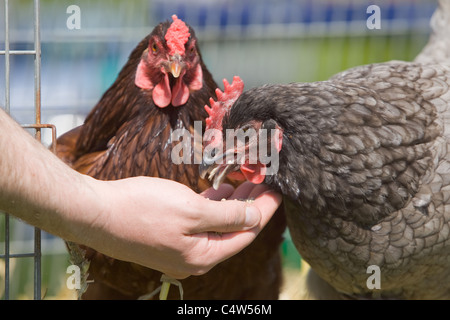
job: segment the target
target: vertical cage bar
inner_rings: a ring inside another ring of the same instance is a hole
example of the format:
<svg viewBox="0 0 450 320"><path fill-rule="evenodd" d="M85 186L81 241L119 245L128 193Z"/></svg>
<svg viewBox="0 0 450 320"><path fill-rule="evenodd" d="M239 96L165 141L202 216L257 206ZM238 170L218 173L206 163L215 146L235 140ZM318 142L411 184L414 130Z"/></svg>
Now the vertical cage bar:
<svg viewBox="0 0 450 320"><path fill-rule="evenodd" d="M41 123L41 57L40 34L40 5L39 0L34 0L34 39L35 61L35 123L39 126ZM35 227L34 230L34 300L41 300L41 230ZM36 130L36 139L41 140L41 130L37 125Z"/></svg>
<svg viewBox="0 0 450 320"><path fill-rule="evenodd" d="M10 49L9 43L10 45L9 34L9 0L5 0L4 4L5 24L5 109L6 113L10 114L10 51L9 53Z"/></svg>
<svg viewBox="0 0 450 320"><path fill-rule="evenodd" d="M7 114L10 114L10 63L9 30L9 1L5 0L4 4L4 8L5 34L5 110ZM8 213L4 213L5 217L5 278L4 294L5 300L9 300L10 282L10 221Z"/></svg>
<svg viewBox="0 0 450 320"><path fill-rule="evenodd" d="M41 231L40 229L35 227L34 230L34 285L34 299L37 300L41 300Z"/></svg>
<svg viewBox="0 0 450 320"><path fill-rule="evenodd" d="M35 56L35 123L39 125L41 124L41 55L40 32L40 17L39 13L40 9L39 0L34 0L34 6L35 4L34 11L35 16L34 19L34 42L35 48L34 46ZM40 128L37 128L36 131L38 133L36 138L40 141Z"/></svg>
<svg viewBox="0 0 450 320"><path fill-rule="evenodd" d="M10 245L9 247L10 235L9 233L10 229L10 222L8 213L4 213L5 217L5 258L4 256L5 262L5 277L4 296L5 300L9 300L9 293L10 273Z"/></svg>

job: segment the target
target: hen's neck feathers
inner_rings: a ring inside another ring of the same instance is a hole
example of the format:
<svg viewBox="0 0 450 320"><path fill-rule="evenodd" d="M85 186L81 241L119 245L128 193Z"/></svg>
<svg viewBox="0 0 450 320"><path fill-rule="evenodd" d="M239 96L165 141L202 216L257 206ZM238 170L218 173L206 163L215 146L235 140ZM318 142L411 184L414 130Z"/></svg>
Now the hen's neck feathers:
<svg viewBox="0 0 450 320"><path fill-rule="evenodd" d="M430 38L427 44L416 58L415 62L434 64L439 63L450 65L450 1L446 0L439 0L439 5L433 15L430 23L432 30Z"/></svg>

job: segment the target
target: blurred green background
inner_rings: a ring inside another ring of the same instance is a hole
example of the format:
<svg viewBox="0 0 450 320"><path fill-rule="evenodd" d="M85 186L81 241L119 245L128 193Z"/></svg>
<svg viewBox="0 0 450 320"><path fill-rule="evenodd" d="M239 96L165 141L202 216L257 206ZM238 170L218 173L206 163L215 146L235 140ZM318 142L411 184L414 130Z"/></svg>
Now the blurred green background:
<svg viewBox="0 0 450 320"><path fill-rule="evenodd" d="M413 60L426 43L430 32L429 20L437 4L435 0L373 0L369 1L335 0L222 0L218 1L198 0L133 0L129 1L109 0L96 1L82 0L40 0L42 54L42 122L55 124L59 135L81 123L86 115L113 81L136 44L151 31L155 25L175 14L193 26L196 31L204 61L218 83L224 78L230 79L238 74L249 88L267 83L307 82L325 80L333 74L354 66L390 60ZM32 56L11 56L11 115L20 123L34 123L34 62ZM43 232L42 237L42 290L44 298L72 298L71 292L65 291L66 268L70 265L63 241ZM14 0L9 2L9 29L11 50L33 49L33 0ZM32 257L10 260L10 299L29 299L33 297L33 268ZM25 253L33 250L33 228L11 218L11 253ZM301 267L301 260L286 231L286 240L281 247L285 269L296 270ZM366 21L370 15L366 12L368 5L378 5L381 10L381 29L367 29ZM66 24L71 14L65 11L71 4L80 7L80 29L70 30ZM5 57L0 55L0 106L5 104ZM0 50L4 50L5 32L5 0L0 0ZM3 213L0 217L0 255L4 253L5 230ZM0 259L0 297L4 297L4 259ZM43 144L51 144L50 133L43 130Z"/></svg>

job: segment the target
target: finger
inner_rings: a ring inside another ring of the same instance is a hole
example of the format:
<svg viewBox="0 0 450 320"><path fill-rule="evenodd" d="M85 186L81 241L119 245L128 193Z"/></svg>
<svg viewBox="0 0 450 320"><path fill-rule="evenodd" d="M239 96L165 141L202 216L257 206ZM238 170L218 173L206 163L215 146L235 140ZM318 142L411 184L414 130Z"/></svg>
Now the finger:
<svg viewBox="0 0 450 320"><path fill-rule="evenodd" d="M212 187L202 192L201 195L208 199L218 201L222 199L226 199L230 197L233 193L235 191L233 186L229 184L221 184L218 190L216 190Z"/></svg>
<svg viewBox="0 0 450 320"><path fill-rule="evenodd" d="M201 211L202 217L197 221L197 225L192 227L190 234L206 232L230 232L247 230L259 225L261 218L261 214L258 208L242 201L233 200L221 201L204 200Z"/></svg>
<svg viewBox="0 0 450 320"><path fill-rule="evenodd" d="M269 190L257 195L255 200L252 205L257 207L261 214L261 218L259 226L259 229L262 229L269 221L275 212L281 204L282 200L282 195L272 190Z"/></svg>
<svg viewBox="0 0 450 320"><path fill-rule="evenodd" d="M239 199L237 200L253 199L256 197L255 196L265 191L269 190L268 186L264 184L260 184L256 185L250 182L247 181L243 183L238 187L237 187L233 194L229 199Z"/></svg>
<svg viewBox="0 0 450 320"><path fill-rule="evenodd" d="M262 229L268 222L280 204L282 199L280 194L273 191L266 191L258 195L259 192L263 191L266 187L258 185L258 189L254 191L254 195L258 197L251 203L236 200L218 201L205 200L201 213L204 213L196 226L191 229L190 234L206 232L219 232L223 233L243 231L258 227L258 230Z"/></svg>
<svg viewBox="0 0 450 320"><path fill-rule="evenodd" d="M253 183L246 181L241 184L240 184L229 198L229 200L237 199L239 200L248 199L248 197L251 192L255 186Z"/></svg>
<svg viewBox="0 0 450 320"><path fill-rule="evenodd" d="M203 233L204 241L207 239L207 251L203 251L208 258L214 261L222 261L234 255L239 252L247 246L254 240L276 211L282 201L282 197L279 193L270 190L263 193L255 200L254 206L258 208L261 213L262 217L258 226L254 228L245 231L225 233Z"/></svg>
<svg viewBox="0 0 450 320"><path fill-rule="evenodd" d="M260 185L255 185L255 187L253 188L248 196L248 199L250 199L254 200L259 196L265 192L271 191L270 187L264 184L258 184Z"/></svg>
<svg viewBox="0 0 450 320"><path fill-rule="evenodd" d="M230 198L230 199L234 198L242 200L245 199L250 199L253 201L246 201L251 206L256 206L259 210L264 218L261 221L260 227L265 226L273 215L276 210L280 205L282 200L282 196L276 192L272 190L265 184L260 184L256 185L248 182L239 186ZM243 229L246 230L247 228Z"/></svg>
<svg viewBox="0 0 450 320"><path fill-rule="evenodd" d="M191 254L201 257L201 261L209 261L209 265L214 265L227 259L236 254L249 245L256 237L258 233L254 230L250 230L246 231L226 233L221 234L208 232L192 235L196 243L195 249L191 250ZM197 270L200 275L203 270Z"/></svg>
<svg viewBox="0 0 450 320"><path fill-rule="evenodd" d="M256 227L243 231L223 233L203 232L190 235L196 242L195 248L189 252L196 257L201 257L202 262L209 261L209 267L205 266L196 270L194 274L198 275L203 274L216 264L225 260L238 253L252 242L257 236L262 229L268 222L281 203L282 199L281 195L276 192L269 190L259 195L252 206L246 208L253 207L260 211L262 216L260 222ZM239 203L239 201L226 201L229 202Z"/></svg>

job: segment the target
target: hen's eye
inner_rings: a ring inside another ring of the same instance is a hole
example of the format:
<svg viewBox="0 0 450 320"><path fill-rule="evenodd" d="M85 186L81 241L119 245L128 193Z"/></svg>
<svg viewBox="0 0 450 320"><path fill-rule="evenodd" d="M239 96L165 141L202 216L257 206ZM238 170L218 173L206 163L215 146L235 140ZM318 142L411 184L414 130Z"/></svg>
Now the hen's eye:
<svg viewBox="0 0 450 320"><path fill-rule="evenodd" d="M153 53L156 53L158 51L158 47L157 47L156 43L153 43L151 47Z"/></svg>
<svg viewBox="0 0 450 320"><path fill-rule="evenodd" d="M190 46L186 45L186 53L190 55L194 54L195 52L195 45L193 44L188 45Z"/></svg>

